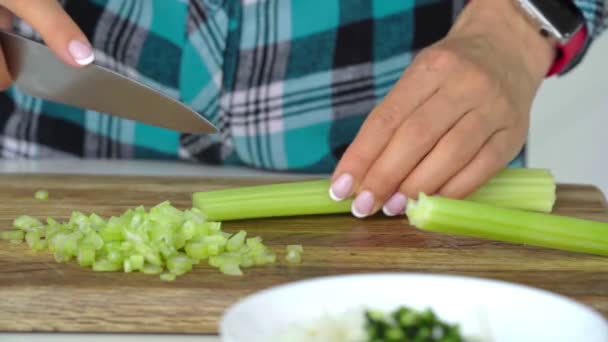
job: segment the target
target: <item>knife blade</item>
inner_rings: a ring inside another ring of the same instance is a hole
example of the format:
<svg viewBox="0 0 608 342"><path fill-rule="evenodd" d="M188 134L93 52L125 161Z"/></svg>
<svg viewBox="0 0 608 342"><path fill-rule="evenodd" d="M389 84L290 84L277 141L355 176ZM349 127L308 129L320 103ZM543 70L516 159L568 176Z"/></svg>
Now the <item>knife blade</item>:
<svg viewBox="0 0 608 342"><path fill-rule="evenodd" d="M82 68L75 68L67 65L58 59L45 45L7 31L0 31L0 40L9 71L17 88L28 95L67 105L108 114L185 133L217 133L216 127L201 115L180 102L132 79L126 77L104 67L92 64Z"/></svg>

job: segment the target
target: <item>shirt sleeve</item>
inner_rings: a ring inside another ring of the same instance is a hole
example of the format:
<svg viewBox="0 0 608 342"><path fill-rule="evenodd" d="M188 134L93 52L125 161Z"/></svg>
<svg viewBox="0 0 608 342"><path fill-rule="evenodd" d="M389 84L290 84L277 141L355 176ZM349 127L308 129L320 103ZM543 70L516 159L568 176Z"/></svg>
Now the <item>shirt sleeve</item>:
<svg viewBox="0 0 608 342"><path fill-rule="evenodd" d="M562 75L567 73L576 67L583 60L594 40L608 28L608 0L573 0L574 4L579 8L586 22L586 34L585 43L580 51L559 74Z"/></svg>

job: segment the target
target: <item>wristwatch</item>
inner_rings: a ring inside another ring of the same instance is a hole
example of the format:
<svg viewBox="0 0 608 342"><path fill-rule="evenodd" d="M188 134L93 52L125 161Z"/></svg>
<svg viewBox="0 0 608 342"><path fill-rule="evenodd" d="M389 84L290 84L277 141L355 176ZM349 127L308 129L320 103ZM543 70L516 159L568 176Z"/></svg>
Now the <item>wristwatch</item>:
<svg viewBox="0 0 608 342"><path fill-rule="evenodd" d="M584 49L587 39L587 32L584 18L581 12L575 5L572 0L515 0L523 10L533 21L537 23L540 31L543 35L555 41L557 52L556 58L548 73L548 76L559 73L566 69L571 63Z"/></svg>

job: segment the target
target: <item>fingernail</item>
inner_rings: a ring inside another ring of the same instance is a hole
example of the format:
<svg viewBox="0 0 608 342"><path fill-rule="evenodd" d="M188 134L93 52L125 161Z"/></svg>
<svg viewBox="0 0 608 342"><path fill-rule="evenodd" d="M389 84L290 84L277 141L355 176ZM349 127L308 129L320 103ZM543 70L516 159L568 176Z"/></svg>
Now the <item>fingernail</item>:
<svg viewBox="0 0 608 342"><path fill-rule="evenodd" d="M357 196L353 202L351 207L351 211L353 215L359 218L363 218L370 215L374 207L374 196L371 192L367 191L363 191Z"/></svg>
<svg viewBox="0 0 608 342"><path fill-rule="evenodd" d="M338 177L332 184L329 190L329 194L331 198L335 201L340 201L344 199L349 196L352 191L353 183L353 177L349 174L345 173Z"/></svg>
<svg viewBox="0 0 608 342"><path fill-rule="evenodd" d="M387 216L395 216L403 214L407 202L407 198L404 194L400 193L395 193L385 204L382 209L384 214Z"/></svg>
<svg viewBox="0 0 608 342"><path fill-rule="evenodd" d="M89 64L93 62L95 57L94 56L93 51L90 45L81 41L77 40L72 40L68 46L69 53L78 64L84 66Z"/></svg>

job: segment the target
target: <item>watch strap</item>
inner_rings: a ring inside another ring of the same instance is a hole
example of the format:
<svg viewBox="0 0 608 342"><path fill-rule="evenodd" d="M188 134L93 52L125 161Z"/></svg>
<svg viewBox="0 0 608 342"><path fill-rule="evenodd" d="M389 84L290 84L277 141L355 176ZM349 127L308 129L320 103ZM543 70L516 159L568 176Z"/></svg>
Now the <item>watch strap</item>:
<svg viewBox="0 0 608 342"><path fill-rule="evenodd" d="M556 47L556 56L554 61L547 74L548 77L558 74L565 70L584 49L588 36L587 29L584 24L572 37L566 44L558 44Z"/></svg>

